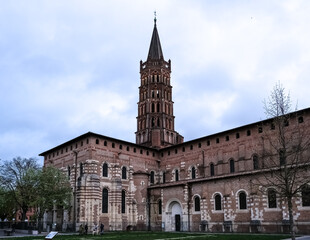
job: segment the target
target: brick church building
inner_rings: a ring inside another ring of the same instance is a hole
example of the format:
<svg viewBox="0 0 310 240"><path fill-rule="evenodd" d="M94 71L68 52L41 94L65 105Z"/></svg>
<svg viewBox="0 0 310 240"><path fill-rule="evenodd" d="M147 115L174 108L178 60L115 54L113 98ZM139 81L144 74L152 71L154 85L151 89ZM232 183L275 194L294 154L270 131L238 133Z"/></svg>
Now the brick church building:
<svg viewBox="0 0 310 240"><path fill-rule="evenodd" d="M277 189L265 187L263 183L269 169L264 153L272 147L267 136L274 137L276 130L272 118L185 142L183 137L175 130L172 94L171 71L171 61L164 59L155 19L153 32L146 62L140 61L140 80L136 140L136 144L92 132L88 132L40 154L44 159L44 166L52 165L63 170L68 176L72 185L73 193L72 207L68 210L55 209L45 215L45 220L54 222L59 227L65 229L70 226L78 229L79 225L87 223L90 229L95 224L103 223L106 230L124 230L128 229L145 230L176 231L243 232L284 232L288 230L289 214L286 201L277 194ZM304 186L303 190L293 197L293 214L297 233L310 233L310 187ZM289 114L285 127L286 131L294 136L301 132L306 136L310 136L310 107L293 113ZM301 155L309 163L310 150L306 149ZM301 171L305 179L310 179L310 174L308 170Z"/></svg>

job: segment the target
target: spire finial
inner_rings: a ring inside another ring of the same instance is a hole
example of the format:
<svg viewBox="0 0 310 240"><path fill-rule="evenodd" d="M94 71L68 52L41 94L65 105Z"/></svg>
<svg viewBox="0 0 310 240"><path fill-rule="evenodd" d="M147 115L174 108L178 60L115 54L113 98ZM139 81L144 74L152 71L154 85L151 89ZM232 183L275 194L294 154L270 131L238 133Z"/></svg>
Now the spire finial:
<svg viewBox="0 0 310 240"><path fill-rule="evenodd" d="M154 23L155 25L157 20L156 15L156 9L154 12Z"/></svg>

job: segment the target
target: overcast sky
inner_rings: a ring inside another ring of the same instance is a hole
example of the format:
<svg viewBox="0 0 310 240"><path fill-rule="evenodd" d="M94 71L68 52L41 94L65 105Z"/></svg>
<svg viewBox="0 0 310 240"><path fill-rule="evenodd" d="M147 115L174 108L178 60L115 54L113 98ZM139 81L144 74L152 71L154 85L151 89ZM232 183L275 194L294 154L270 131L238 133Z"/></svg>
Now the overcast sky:
<svg viewBox="0 0 310 240"><path fill-rule="evenodd" d="M42 161L38 154L89 131L128 141L135 142L136 123L139 81L139 60L146 60L153 27L153 12L157 10L157 25L165 60L172 60L172 79L175 122L175 129L184 136L186 141L265 119L262 101L267 98L274 85L280 81L290 93L294 102L298 101L298 109L310 107L310 88L310 1L284 0L237 1L175 0L158 1L76 0L19 0L0 0L0 112L0 160L10 160L16 156L27 157L36 157Z"/></svg>

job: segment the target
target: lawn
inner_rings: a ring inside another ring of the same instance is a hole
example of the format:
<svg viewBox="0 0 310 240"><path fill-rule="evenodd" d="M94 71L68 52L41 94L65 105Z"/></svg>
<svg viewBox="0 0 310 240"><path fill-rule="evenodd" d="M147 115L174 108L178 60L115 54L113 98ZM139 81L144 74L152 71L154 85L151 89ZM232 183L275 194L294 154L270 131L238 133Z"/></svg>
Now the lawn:
<svg viewBox="0 0 310 240"><path fill-rule="evenodd" d="M168 239L175 240L208 240L206 239L213 240L249 240L247 239L256 240L278 240L288 238L288 235L270 235L248 234L213 234L191 233L178 233L156 232L110 232L100 236L85 235L79 236L81 235L58 235L53 238L53 240L86 240L90 239L119 240L164 240ZM27 240L44 239L44 236L31 236L29 237L23 237L9 238L12 240Z"/></svg>

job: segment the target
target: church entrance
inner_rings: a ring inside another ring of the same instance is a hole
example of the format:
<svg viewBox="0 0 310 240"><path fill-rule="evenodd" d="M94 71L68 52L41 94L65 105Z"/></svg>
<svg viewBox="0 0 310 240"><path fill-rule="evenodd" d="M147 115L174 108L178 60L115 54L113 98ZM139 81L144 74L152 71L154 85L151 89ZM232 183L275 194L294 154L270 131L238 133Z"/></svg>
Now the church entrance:
<svg viewBox="0 0 310 240"><path fill-rule="evenodd" d="M181 231L183 230L182 225L183 218L182 213L182 209L181 205L178 201L174 200L173 200L169 203L168 201L168 203L165 219L165 231Z"/></svg>

